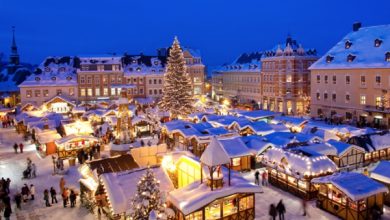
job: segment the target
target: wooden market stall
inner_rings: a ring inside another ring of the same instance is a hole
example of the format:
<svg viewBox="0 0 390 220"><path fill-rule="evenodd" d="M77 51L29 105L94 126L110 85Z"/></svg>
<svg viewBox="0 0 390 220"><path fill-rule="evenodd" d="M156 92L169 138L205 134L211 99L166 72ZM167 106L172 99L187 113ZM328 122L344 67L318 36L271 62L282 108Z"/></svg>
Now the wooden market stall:
<svg viewBox="0 0 390 220"><path fill-rule="evenodd" d="M298 150L286 150L278 148L273 148L266 151L263 158L263 164L267 167L268 175L268 179L270 183L293 194L306 199L312 199L316 197L318 190L311 182L311 179L317 177L331 174L337 170L337 166L326 156L318 154L311 154Z"/></svg>
<svg viewBox="0 0 390 220"><path fill-rule="evenodd" d="M317 206L337 216L342 219L349 220L365 220L370 218L374 212L383 213L384 195L389 190L383 184L379 183L360 173L348 172L343 172L313 179L312 183L319 189Z"/></svg>
<svg viewBox="0 0 390 220"><path fill-rule="evenodd" d="M42 153L44 155L48 155L55 154L57 151L57 147L55 143L57 140L61 139L61 137L57 132L56 130L48 130L42 132L36 133L36 138L38 149L38 151Z"/></svg>
<svg viewBox="0 0 390 220"><path fill-rule="evenodd" d="M99 141L98 138L88 135L81 135L71 134L55 141L57 148L58 157L62 159L76 158L77 154L79 150L89 151L91 147Z"/></svg>
<svg viewBox="0 0 390 220"><path fill-rule="evenodd" d="M390 162L388 161L381 161L373 168L369 174L370 177L375 180L385 185L390 191ZM384 198L384 202L386 205L390 206L390 193L386 193Z"/></svg>
<svg viewBox="0 0 390 220"><path fill-rule="evenodd" d="M152 134L154 130L154 123L150 120L146 118L138 116L136 116L131 120L132 124L134 131L133 131L136 136L148 136Z"/></svg>

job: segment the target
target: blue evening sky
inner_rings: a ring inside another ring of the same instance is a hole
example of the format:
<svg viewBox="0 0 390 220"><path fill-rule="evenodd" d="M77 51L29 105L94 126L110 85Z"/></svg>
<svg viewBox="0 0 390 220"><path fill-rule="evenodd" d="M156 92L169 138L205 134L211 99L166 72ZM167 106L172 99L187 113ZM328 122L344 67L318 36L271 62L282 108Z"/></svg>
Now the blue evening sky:
<svg viewBox="0 0 390 220"><path fill-rule="evenodd" d="M289 32L305 47L316 48L322 55L351 30L352 24L356 21L361 21L364 26L386 24L390 24L390 0L369 1L365 0L329 0L325 1L313 0L184 0L167 1L159 0L152 1L140 0L68 0L64 1L54 0L0 0L0 51L9 56L11 40L11 26L16 26L17 42L22 61L26 62L39 63L47 56L90 54L100 54L109 52L154 54L157 48L169 46L176 34L183 45L200 49L205 63L212 66L230 62L243 52L267 50L284 41Z"/></svg>

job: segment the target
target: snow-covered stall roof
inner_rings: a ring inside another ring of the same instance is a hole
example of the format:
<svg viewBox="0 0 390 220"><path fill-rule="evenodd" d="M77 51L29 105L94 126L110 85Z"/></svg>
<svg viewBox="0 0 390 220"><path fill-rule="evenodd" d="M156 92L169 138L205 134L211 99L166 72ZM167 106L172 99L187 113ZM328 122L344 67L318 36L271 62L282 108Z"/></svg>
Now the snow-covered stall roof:
<svg viewBox="0 0 390 220"><path fill-rule="evenodd" d="M188 186L178 189L169 192L167 200L180 210L185 216L199 209L220 198L239 193L261 193L262 189L253 183L245 179L235 172L231 170L231 186L228 186L228 178L227 169L223 167L222 169L224 181L224 187L211 191L210 187L206 185L206 183L201 184L200 181L196 181Z"/></svg>
<svg viewBox="0 0 390 220"><path fill-rule="evenodd" d="M276 132L263 136L263 141L272 143L276 146L280 147L284 147L291 143L302 143L306 142L311 143L322 142L322 138L319 137L314 135L298 133L284 132Z"/></svg>
<svg viewBox="0 0 390 220"><path fill-rule="evenodd" d="M339 141L332 139L331 139L327 141L327 143L336 149L337 153L338 156L342 155L346 152L351 148L353 148L359 151L365 152L363 151L366 151L362 148L356 145L351 144L344 142Z"/></svg>
<svg viewBox="0 0 390 220"><path fill-rule="evenodd" d="M62 125L64 129L66 135L75 134L93 134L94 132L91 123L88 121L75 121L77 122L69 123L63 123Z"/></svg>
<svg viewBox="0 0 390 220"><path fill-rule="evenodd" d="M310 155L301 151L297 150L293 151L285 150L277 148L271 148L264 153L264 157L263 162L269 166L283 171L288 174L298 177L309 176L316 176L318 175L337 171L337 166L326 156L314 153ZM284 169L280 167L285 167Z"/></svg>
<svg viewBox="0 0 390 220"><path fill-rule="evenodd" d="M250 120L258 120L266 118L269 118L281 114L272 111L264 110L256 110L254 111L250 111L237 113L238 116L242 116L248 118Z"/></svg>
<svg viewBox="0 0 390 220"><path fill-rule="evenodd" d="M340 173L336 173L332 175L316 178L312 179L312 183L319 184L332 184L347 195L351 200L356 201L381 193L387 193L388 191L387 187L380 183L375 181L368 177L360 173L350 172L342 172Z"/></svg>
<svg viewBox="0 0 390 220"><path fill-rule="evenodd" d="M380 26L362 27L357 31L353 31L349 33L322 57L312 65L308 68L312 70L323 69L343 69L366 68L390 68L390 62L386 61L385 57L386 53L390 51L390 25L378 25ZM355 56L352 61L348 61L348 56ZM380 41L378 46L376 46L376 40ZM347 43L349 43L349 47L346 47Z"/></svg>
<svg viewBox="0 0 390 220"><path fill-rule="evenodd" d="M99 176L101 180L107 193L108 200L109 200L114 214L121 214L127 212L134 207L130 206L131 199L137 192L137 184L138 182L146 172L146 169L136 169L134 170L116 173L106 173ZM168 192L175 188L174 187L168 176L165 172L162 167L155 167L150 169L154 172L156 179L160 180L160 190L163 192Z"/></svg>
<svg viewBox="0 0 390 220"><path fill-rule="evenodd" d="M220 139L219 138L219 142L228 154L230 158L234 158L243 156L252 155L252 153L251 151L245 144L242 140L241 137L232 137L234 138Z"/></svg>
<svg viewBox="0 0 390 220"><path fill-rule="evenodd" d="M72 109L72 113L85 113L86 111L86 107L84 106L76 106Z"/></svg>
<svg viewBox="0 0 390 220"><path fill-rule="evenodd" d="M390 162L388 161L380 161L372 171L371 170L370 177L384 183L389 184L390 184Z"/></svg>
<svg viewBox="0 0 390 220"><path fill-rule="evenodd" d="M265 153L263 152L269 148L276 147L274 144L267 142L263 141L263 138L260 136L254 135L250 135L252 136L242 136L241 138L242 140L248 148L252 150L253 153L257 155Z"/></svg>
<svg viewBox="0 0 390 220"><path fill-rule="evenodd" d="M208 166L214 166L226 164L230 164L230 158L220 141L218 141L216 137L212 137L210 142L201 156L200 159L201 162Z"/></svg>
<svg viewBox="0 0 390 220"><path fill-rule="evenodd" d="M241 126L241 130L247 129L248 128L255 132L256 134L261 135L266 135L274 132L275 131L272 126L264 121L255 121L257 122L253 122L242 127Z"/></svg>
<svg viewBox="0 0 390 220"><path fill-rule="evenodd" d="M56 141L57 140L61 139L61 137L56 131L50 130L49 131L39 132L41 133L36 133L36 137L37 141L41 144L44 144Z"/></svg>
<svg viewBox="0 0 390 220"><path fill-rule="evenodd" d="M62 138L55 141L56 145L61 145L70 141L72 141L76 139L76 140L79 139L85 139L90 141L94 141L98 142L100 140L97 138L92 136L86 135L82 135L70 134L72 135L68 135L63 137Z"/></svg>
<svg viewBox="0 0 390 220"><path fill-rule="evenodd" d="M304 118L300 117L282 116L275 116L271 121L271 123L278 124L276 123L281 123L285 124L289 127L294 126L303 126L306 122L307 124L308 120Z"/></svg>
<svg viewBox="0 0 390 220"><path fill-rule="evenodd" d="M58 100L68 103L68 104L73 106L73 107L77 105L74 102L68 98L65 98L67 97L60 95L56 95L58 96L55 96L44 103L43 104L43 105L47 105L53 102L54 101L58 101Z"/></svg>
<svg viewBox="0 0 390 220"><path fill-rule="evenodd" d="M380 135L370 135L370 139L372 144L371 146L376 150L387 149L385 148L390 148L390 133L386 133L388 134Z"/></svg>

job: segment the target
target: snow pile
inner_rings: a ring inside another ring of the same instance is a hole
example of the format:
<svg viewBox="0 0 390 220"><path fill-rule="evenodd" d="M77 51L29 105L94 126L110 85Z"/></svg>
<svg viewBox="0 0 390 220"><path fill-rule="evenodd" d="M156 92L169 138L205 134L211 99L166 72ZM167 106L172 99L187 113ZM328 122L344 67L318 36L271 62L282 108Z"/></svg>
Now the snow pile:
<svg viewBox="0 0 390 220"><path fill-rule="evenodd" d="M364 175L359 173L349 172L342 172L331 175L312 179L312 183L319 184L331 184L335 186L340 190L345 193L348 197L354 201L356 201L381 193L387 193L388 191L387 187L380 183L379 183Z"/></svg>

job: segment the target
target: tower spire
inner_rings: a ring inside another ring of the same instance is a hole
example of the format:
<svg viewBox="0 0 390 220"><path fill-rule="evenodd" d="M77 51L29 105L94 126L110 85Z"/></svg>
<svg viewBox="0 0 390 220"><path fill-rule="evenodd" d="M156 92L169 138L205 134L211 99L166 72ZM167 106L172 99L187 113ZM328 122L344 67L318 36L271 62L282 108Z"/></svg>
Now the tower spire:
<svg viewBox="0 0 390 220"><path fill-rule="evenodd" d="M13 33L12 39L12 43L11 48L12 54L17 54L17 49L15 37L15 26L12 26L12 35Z"/></svg>
<svg viewBox="0 0 390 220"><path fill-rule="evenodd" d="M11 66L12 66L16 67L13 69L16 70L15 68L19 65L19 57L18 53L17 48L15 37L15 26L12 26L12 40L11 51L10 58L9 56Z"/></svg>

